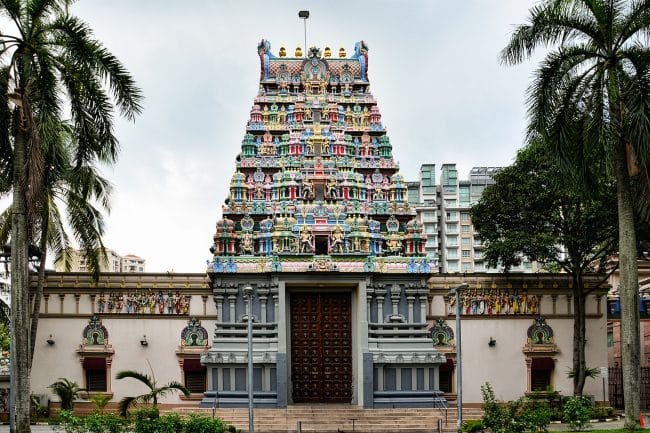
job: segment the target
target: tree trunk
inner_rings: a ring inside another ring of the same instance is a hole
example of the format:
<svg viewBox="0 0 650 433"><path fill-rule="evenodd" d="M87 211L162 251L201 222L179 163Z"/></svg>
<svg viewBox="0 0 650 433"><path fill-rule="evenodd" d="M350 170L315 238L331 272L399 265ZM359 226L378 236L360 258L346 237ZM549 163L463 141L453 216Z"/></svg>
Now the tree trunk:
<svg viewBox="0 0 650 433"><path fill-rule="evenodd" d="M15 110L16 124L16 135L14 145L12 223L11 246L11 317L12 321L11 344L11 358L12 380L11 389L15 399L12 406L14 410L15 433L30 433L30 373L29 350L29 324L30 314L28 272L28 251L29 239L27 231L26 186L26 161L28 134L25 123L27 119L21 114L24 108Z"/></svg>
<svg viewBox="0 0 650 433"><path fill-rule="evenodd" d="M49 221L49 208L48 203L45 203L41 222L41 238L39 243L39 247L41 254L38 270L38 276L36 292L34 295L34 299L30 329L30 343L29 362L30 370L33 364L35 345L40 314L41 300L42 300L47 252L47 240Z"/></svg>
<svg viewBox="0 0 650 433"><path fill-rule="evenodd" d="M586 331L585 321L586 305L586 299L584 294L582 278L578 275L573 275L573 286L574 327L573 340L573 371L574 375L573 380L573 396L582 396L586 378L586 357L585 353Z"/></svg>
<svg viewBox="0 0 650 433"><path fill-rule="evenodd" d="M633 208L630 187L630 182L627 165L627 157L624 143L620 141L616 149L616 171L619 229L619 256L620 276L619 293L621 308L621 340L624 400L626 417L625 424L629 427L638 426L639 422L640 400L640 324L638 278L636 240Z"/></svg>
<svg viewBox="0 0 650 433"><path fill-rule="evenodd" d="M640 400L640 323L636 237L633 206L628 163L628 156L624 136L624 109L621 99L618 77L617 65L613 65L609 71L609 82L608 86L610 109L616 136L614 145L615 149L615 171L617 191L617 205L619 229L619 263L620 271L619 296L621 307L621 341L624 407L626 416L625 424L628 429L639 427Z"/></svg>

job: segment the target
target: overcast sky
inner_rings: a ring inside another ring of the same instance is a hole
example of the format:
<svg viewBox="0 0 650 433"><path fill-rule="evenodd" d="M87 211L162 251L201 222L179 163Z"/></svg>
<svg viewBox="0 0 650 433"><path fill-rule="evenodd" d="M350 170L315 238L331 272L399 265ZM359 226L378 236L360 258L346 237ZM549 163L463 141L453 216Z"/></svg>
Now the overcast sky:
<svg viewBox="0 0 650 433"><path fill-rule="evenodd" d="M525 125L525 92L534 64L510 67L498 64L498 52L504 47L515 24L523 23L532 0L276 1L248 1L80 0L71 11L90 24L99 39L129 68L145 95L144 111L134 124L119 120L115 129L123 150L117 165L105 173L114 183L113 209L109 217L105 244L122 255L132 253L147 259L147 271L203 272L227 190L259 80L259 60L255 47L263 37L271 42L274 54L284 45L291 54L297 45L303 45L303 22L296 16L299 9L310 9L311 15L307 23L308 46L330 47L335 56L341 46L352 54L355 41L364 39L369 47L369 78L393 146L393 153L407 179L416 181L421 163L456 163L463 179L472 166L510 164L522 142Z"/></svg>

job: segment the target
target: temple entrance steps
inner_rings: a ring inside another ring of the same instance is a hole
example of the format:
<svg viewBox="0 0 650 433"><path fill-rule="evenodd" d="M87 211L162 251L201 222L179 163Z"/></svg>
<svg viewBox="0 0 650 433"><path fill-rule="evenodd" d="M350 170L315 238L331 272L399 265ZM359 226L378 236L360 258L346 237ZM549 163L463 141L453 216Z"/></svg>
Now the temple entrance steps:
<svg viewBox="0 0 650 433"><path fill-rule="evenodd" d="M284 409L255 409L255 433L298 433L298 421L301 421L301 433L413 433L456 432L456 412L452 409L405 408L399 409L364 409L348 405L329 404L325 405L294 405ZM215 415L245 432L248 432L248 408L224 408L215 410ZM181 414L195 413L212 414L212 409L204 409L183 407L173 410Z"/></svg>

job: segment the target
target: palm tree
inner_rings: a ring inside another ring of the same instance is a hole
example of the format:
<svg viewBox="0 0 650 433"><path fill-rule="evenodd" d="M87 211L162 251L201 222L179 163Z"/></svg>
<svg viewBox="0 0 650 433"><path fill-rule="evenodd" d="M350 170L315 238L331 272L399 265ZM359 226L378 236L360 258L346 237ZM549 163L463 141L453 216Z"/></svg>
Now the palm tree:
<svg viewBox="0 0 650 433"><path fill-rule="evenodd" d="M76 382L64 378L60 378L55 382L48 386L59 398L61 401L61 410L72 410L74 405L74 400L78 398L80 392L83 391Z"/></svg>
<svg viewBox="0 0 650 433"><path fill-rule="evenodd" d="M110 208L109 196L111 191L111 184L101 176L89 161L79 168L73 167L70 153L74 148L72 130L69 124L62 122L59 138L51 143L44 143L44 165L42 187L40 202L41 206L36 235L38 239L39 250L42 254L39 262L37 284L32 313L30 335L30 369L33 359L35 342L45 275L45 267L48 251L53 251L55 258L55 263L62 262L68 271L71 266L71 258L69 252L71 248L70 236L67 231L67 226L71 229L74 237L80 245L88 264L88 268L95 280L99 278L100 260L106 260L102 242L103 228L103 219L100 208L108 212ZM0 216L0 244L6 244L11 228L11 205ZM98 203L100 210L93 204ZM0 195L7 192L0 190Z"/></svg>
<svg viewBox="0 0 650 433"><path fill-rule="evenodd" d="M130 370L125 370L117 373L116 379L131 378L139 381L149 388L149 392L135 397L124 397L119 403L119 410L121 415L125 417L132 406L141 403L152 403L153 407L157 407L158 399L167 395L172 392L177 391L182 392L184 396L189 397L191 392L184 386L178 382L174 381L170 382L163 386L158 386L152 371L151 376L138 372Z"/></svg>
<svg viewBox="0 0 650 433"><path fill-rule="evenodd" d="M650 0L544 0L531 8L527 23L517 26L500 58L505 64L517 64L528 58L540 47L550 49L537 71L528 96L529 138L542 137L553 145L566 173L574 176L588 192L590 180L598 176L613 175L616 181L619 235L620 281L625 412L628 427L636 426L639 418L639 324L638 275L636 258L635 213L632 196L632 180L648 192L650 157L650 52L646 40L650 34Z"/></svg>
<svg viewBox="0 0 650 433"><path fill-rule="evenodd" d="M14 29L3 29L0 35L0 170L3 179L12 179L12 214L11 218L12 274L12 364L14 368L16 403L14 409L15 429L17 433L29 432L29 334L28 245L33 238L42 206L39 200L42 196L44 144L55 139L64 113L70 113L75 145L72 158L74 167L82 167L85 162L94 160L109 164L115 162L118 151L118 142L113 133L114 103L122 115L131 120L140 112L141 94L134 81L120 62L94 37L90 28L83 22L68 13L69 0L0 0L0 13L7 17Z"/></svg>

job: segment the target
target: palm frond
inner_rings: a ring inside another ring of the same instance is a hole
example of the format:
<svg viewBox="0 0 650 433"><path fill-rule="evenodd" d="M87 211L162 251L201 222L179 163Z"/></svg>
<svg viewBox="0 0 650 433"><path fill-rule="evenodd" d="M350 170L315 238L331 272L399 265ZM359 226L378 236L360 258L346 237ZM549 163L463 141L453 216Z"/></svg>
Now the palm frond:
<svg viewBox="0 0 650 433"><path fill-rule="evenodd" d="M132 370L121 370L116 375L116 379L120 379L129 378L135 379L141 382L145 385L150 389L155 389L155 383L153 378L148 375Z"/></svg>

